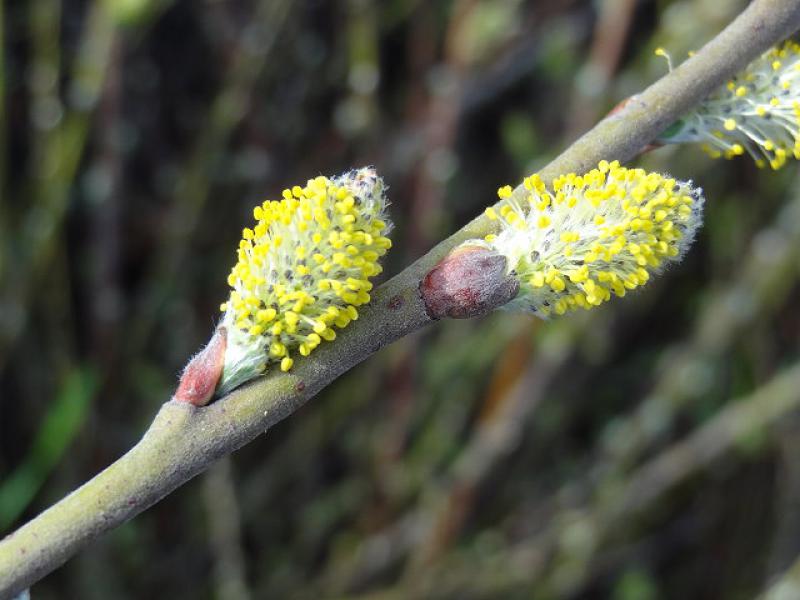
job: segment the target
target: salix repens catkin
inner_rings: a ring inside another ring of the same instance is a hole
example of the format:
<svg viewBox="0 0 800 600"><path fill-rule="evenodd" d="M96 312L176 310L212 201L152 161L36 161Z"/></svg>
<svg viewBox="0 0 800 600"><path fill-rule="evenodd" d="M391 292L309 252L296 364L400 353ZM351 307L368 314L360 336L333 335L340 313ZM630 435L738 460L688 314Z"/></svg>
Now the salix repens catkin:
<svg viewBox="0 0 800 600"><path fill-rule="evenodd" d="M660 143L700 143L704 151L714 158L731 158L748 153L759 167L781 168L790 157L800 158L800 45L790 40L781 45L769 50L671 126L658 138ZM666 56L664 49L657 49L656 54Z"/></svg>
<svg viewBox="0 0 800 600"><path fill-rule="evenodd" d="M284 190L282 200L268 201L254 208L255 227L244 229L238 252L238 260L227 280L232 289L229 299L220 307L224 314L221 325L227 332L227 345L222 376L216 391L221 394L264 372L271 364L288 372L298 357L307 356L324 341L334 341L337 328L342 328L358 318L358 307L370 302L371 278L383 271L378 261L392 245L386 235L391 227L386 215L386 201L384 183L372 168L362 168L334 178L318 177L308 181L305 187L297 186Z"/></svg>
<svg viewBox="0 0 800 600"><path fill-rule="evenodd" d="M506 271L519 279L519 293L502 308L528 311L542 317L560 315L577 308L591 308L642 285L669 263L679 260L689 247L702 221L703 192L691 184L639 169L627 169L614 162L602 161L597 168L583 175L568 174L555 178L550 191L536 174L524 179L524 194L514 193L509 185L497 191L503 201L499 207L487 209L486 216L501 223L501 231L484 239L465 242L464 246L481 244L506 257Z"/></svg>

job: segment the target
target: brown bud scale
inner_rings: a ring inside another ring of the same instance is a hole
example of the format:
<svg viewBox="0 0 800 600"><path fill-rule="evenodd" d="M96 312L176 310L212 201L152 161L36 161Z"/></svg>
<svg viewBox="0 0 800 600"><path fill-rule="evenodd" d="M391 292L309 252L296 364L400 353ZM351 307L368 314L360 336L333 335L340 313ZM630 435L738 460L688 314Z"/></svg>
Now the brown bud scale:
<svg viewBox="0 0 800 600"><path fill-rule="evenodd" d="M175 401L185 402L198 406L203 406L209 403L213 396L218 382L223 372L225 352L227 345L227 333L224 327L219 327L203 350L193 357L184 369L177 389L173 397Z"/></svg>
<svg viewBox="0 0 800 600"><path fill-rule="evenodd" d="M420 292L429 315L436 320L446 317L455 318L470 318L485 314L514 298L519 291L519 283L516 278L506 273L506 258L493 250L478 245L458 247L437 264L425 277L420 285Z"/></svg>

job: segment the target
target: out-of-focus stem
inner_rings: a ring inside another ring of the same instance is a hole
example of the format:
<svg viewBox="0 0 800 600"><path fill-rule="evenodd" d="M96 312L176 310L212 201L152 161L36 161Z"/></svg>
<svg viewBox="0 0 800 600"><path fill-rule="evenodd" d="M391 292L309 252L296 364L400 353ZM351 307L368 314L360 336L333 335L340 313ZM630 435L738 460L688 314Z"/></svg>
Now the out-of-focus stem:
<svg viewBox="0 0 800 600"><path fill-rule="evenodd" d="M69 90L70 101L65 114L58 124L41 136L33 151L36 163L34 202L22 223L19 247L27 251L19 260L22 264L18 279L19 283L8 290L0 300L4 310L0 316L0 367L8 349L24 329L27 311L21 310L56 250L58 233L67 209L69 196L88 136L92 111L96 104L102 89L116 26L108 14L104 2L94 2L91 7ZM46 117L47 110L65 110L55 95L39 98L45 104L40 107ZM56 27L48 32L48 36L59 29L56 21ZM57 80L58 71L52 77Z"/></svg>
<svg viewBox="0 0 800 600"><path fill-rule="evenodd" d="M204 477L204 494L208 523L210 545L214 556L214 576L217 598L221 600L249 600L251 595L247 585L244 565L245 561L241 543L240 511L233 479L231 459L227 456L211 468Z"/></svg>

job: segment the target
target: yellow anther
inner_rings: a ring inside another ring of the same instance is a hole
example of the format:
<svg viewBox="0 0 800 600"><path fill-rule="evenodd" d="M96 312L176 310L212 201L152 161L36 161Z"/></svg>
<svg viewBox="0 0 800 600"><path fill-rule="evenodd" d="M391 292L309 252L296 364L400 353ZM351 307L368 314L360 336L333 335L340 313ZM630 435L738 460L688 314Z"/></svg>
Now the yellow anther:
<svg viewBox="0 0 800 600"><path fill-rule="evenodd" d="M219 306L225 314L223 323L228 329L228 347L241 346L230 356L257 356L246 363L254 376L264 363L279 363L281 370L289 370L294 364L289 352L307 356L323 339L334 340L335 334L330 328L334 323L342 327L358 316L357 311L351 318L350 305L369 303L372 284L368 279L382 271L378 261L392 245L386 234L389 227L384 215L385 205L382 183L371 169L361 169L334 179L319 177L309 181L305 187L297 186L284 190L281 200L263 202L252 210L257 224L243 230L235 265L227 280L232 289L229 301ZM223 380L221 390L236 384ZM237 369L226 366L226 372L238 373Z"/></svg>

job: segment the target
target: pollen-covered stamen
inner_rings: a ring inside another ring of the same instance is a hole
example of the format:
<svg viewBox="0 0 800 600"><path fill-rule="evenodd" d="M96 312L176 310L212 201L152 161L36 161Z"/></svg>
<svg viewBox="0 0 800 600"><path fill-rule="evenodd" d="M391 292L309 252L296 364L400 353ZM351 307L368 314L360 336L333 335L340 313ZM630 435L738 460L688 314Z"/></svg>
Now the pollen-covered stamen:
<svg viewBox="0 0 800 600"><path fill-rule="evenodd" d="M342 328L358 318L358 307L369 302L372 283L368 280L383 271L378 261L392 245L386 236L391 227L385 216L386 202L383 183L372 168L354 170L336 178L316 177L304 186L284 190L282 200L265 202L254 209L255 227L244 229L238 252L238 260L227 280L232 290L228 301L222 305L223 321L229 332L224 373L218 392L222 393L261 373L273 362L286 372L291 369L297 356L307 356L324 341L335 340L335 328Z"/></svg>
<svg viewBox="0 0 800 600"><path fill-rule="evenodd" d="M689 184L638 169L627 169L603 160L597 168L582 176L570 174L556 178L550 192L536 174L524 180L525 195L521 198L507 186L497 193L503 201L498 209L487 209L487 216L502 223L500 234L487 236L486 243L507 258L507 269L520 279L520 293L505 307L526 310L545 317L582 307L588 309L644 284L667 263L679 259L689 246L701 222L703 193Z"/></svg>
<svg viewBox="0 0 800 600"><path fill-rule="evenodd" d="M800 45L789 41L779 47L773 48L751 63L746 69L713 93L703 102L665 131L658 140L663 143L700 143L709 156L731 158L748 152L759 167L770 166L775 169L782 167L790 155L800 159Z"/></svg>

